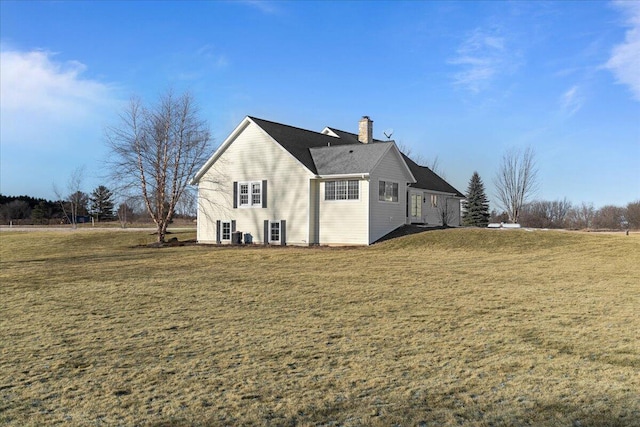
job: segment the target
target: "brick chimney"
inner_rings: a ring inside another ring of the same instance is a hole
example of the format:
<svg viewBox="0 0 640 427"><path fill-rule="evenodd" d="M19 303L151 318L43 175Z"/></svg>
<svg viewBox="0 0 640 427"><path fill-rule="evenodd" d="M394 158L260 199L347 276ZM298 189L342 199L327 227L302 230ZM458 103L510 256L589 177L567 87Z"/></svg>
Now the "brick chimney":
<svg viewBox="0 0 640 427"><path fill-rule="evenodd" d="M373 142L373 121L367 116L363 116L359 122L359 130L358 139L360 142L365 144Z"/></svg>

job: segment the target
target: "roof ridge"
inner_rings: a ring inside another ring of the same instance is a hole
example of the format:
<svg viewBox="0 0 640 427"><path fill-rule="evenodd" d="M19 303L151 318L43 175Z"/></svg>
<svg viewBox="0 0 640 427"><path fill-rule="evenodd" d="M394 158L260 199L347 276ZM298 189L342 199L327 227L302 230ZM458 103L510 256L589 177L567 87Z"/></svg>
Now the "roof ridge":
<svg viewBox="0 0 640 427"><path fill-rule="evenodd" d="M246 116L250 119L256 121L254 120L265 122L272 124L289 128L303 131L325 136L329 136L324 134L320 132L312 130L294 126L281 123L270 120L260 118L253 116Z"/></svg>

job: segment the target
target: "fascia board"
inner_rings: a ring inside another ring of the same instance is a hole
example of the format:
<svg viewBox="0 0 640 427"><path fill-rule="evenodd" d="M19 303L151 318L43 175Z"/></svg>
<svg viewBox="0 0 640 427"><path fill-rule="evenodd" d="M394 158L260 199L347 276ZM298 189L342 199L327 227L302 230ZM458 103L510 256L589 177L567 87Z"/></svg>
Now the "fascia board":
<svg viewBox="0 0 640 427"><path fill-rule="evenodd" d="M418 187L411 187L409 188L414 189L420 191L425 191L433 194L440 195L444 195L456 198L463 199L465 198L456 195L456 193L446 192L434 190Z"/></svg>
<svg viewBox="0 0 640 427"><path fill-rule="evenodd" d="M321 175L317 175L313 178L322 180L335 179L343 179L352 178L367 179L371 176L370 175L369 173L353 173L349 174L343 174Z"/></svg>
<svg viewBox="0 0 640 427"><path fill-rule="evenodd" d="M190 182L190 185L197 185L202 177L232 143L246 128L252 121L247 115L240 123L225 140L204 165L203 165Z"/></svg>

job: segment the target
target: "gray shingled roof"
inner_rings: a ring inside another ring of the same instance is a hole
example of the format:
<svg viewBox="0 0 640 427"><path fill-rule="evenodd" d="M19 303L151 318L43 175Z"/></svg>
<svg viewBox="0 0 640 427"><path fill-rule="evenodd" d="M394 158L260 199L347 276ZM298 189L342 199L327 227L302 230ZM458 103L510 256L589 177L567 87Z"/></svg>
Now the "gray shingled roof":
<svg viewBox="0 0 640 427"><path fill-rule="evenodd" d="M249 117L283 147L297 159L307 168L315 174L318 173L310 152L309 148L345 145L353 142L316 132L281 124L253 117Z"/></svg>
<svg viewBox="0 0 640 427"><path fill-rule="evenodd" d="M449 183L427 167L419 165L404 154L402 154L405 161L411 172L414 176L417 182L409 185L412 186L410 187L456 194L459 197L465 197L462 193L452 186ZM343 131L328 127L328 128L342 139L354 142L358 142L358 135L353 133ZM378 140L374 140L374 142L385 142Z"/></svg>
<svg viewBox="0 0 640 427"><path fill-rule="evenodd" d="M455 193L456 196L464 198L465 196L446 181L426 166L421 166L402 153L405 162L414 176L417 182L410 185L411 187L448 193Z"/></svg>
<svg viewBox="0 0 640 427"><path fill-rule="evenodd" d="M328 127L327 128L329 129L334 133L341 139L349 141L353 143L357 143L361 144L358 138L358 135L353 133L342 131L334 128ZM373 142L377 143L380 142L392 142L390 141L384 141L376 139L373 139Z"/></svg>
<svg viewBox="0 0 640 427"><path fill-rule="evenodd" d="M321 175L330 175L360 173L369 173L389 146L388 141L375 140L370 144L359 143L357 134L343 131L329 127L338 137L323 134L316 132L253 117L249 117L313 173ZM404 159L409 169L417 181L412 187L429 190L453 193L460 197L465 196L428 168L419 165L403 154Z"/></svg>
<svg viewBox="0 0 640 427"><path fill-rule="evenodd" d="M381 159L390 147L390 145L377 143L367 144L353 144L322 147L310 148L311 155L319 175L362 174L371 172Z"/></svg>

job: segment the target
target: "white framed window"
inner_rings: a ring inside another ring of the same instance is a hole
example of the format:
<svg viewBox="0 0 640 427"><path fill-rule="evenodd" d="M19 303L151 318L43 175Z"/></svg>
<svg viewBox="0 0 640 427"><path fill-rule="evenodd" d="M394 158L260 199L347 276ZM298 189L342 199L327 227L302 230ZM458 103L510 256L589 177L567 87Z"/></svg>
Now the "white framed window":
<svg viewBox="0 0 640 427"><path fill-rule="evenodd" d="M252 194L252 205L261 205L262 201L261 200L262 191L260 182L253 182L252 184L251 182Z"/></svg>
<svg viewBox="0 0 640 427"><path fill-rule="evenodd" d="M286 245L286 220L264 220L264 244Z"/></svg>
<svg viewBox="0 0 640 427"><path fill-rule="evenodd" d="M325 200L359 200L359 180L336 180L334 181L325 181Z"/></svg>
<svg viewBox="0 0 640 427"><path fill-rule="evenodd" d="M238 205L241 206L248 206L249 204L249 184L245 183L240 183L239 186L239 201Z"/></svg>
<svg viewBox="0 0 640 427"><path fill-rule="evenodd" d="M398 202L398 197L399 191L398 193L399 186L397 182L379 180L379 201L392 202Z"/></svg>
<svg viewBox="0 0 640 427"><path fill-rule="evenodd" d="M438 196L434 194L433 193L430 197L431 201L431 207L433 208L437 208L438 206Z"/></svg>
<svg viewBox="0 0 640 427"><path fill-rule="evenodd" d="M280 221L270 221L269 224L269 241L272 242L280 242L281 238L281 225Z"/></svg>
<svg viewBox="0 0 640 427"><path fill-rule="evenodd" d="M262 181L257 181L253 182L238 182L238 207L262 207Z"/></svg>
<svg viewBox="0 0 640 427"><path fill-rule="evenodd" d="M231 239L232 228L231 221L222 221L221 224L221 235L220 237L221 241L230 241Z"/></svg>

